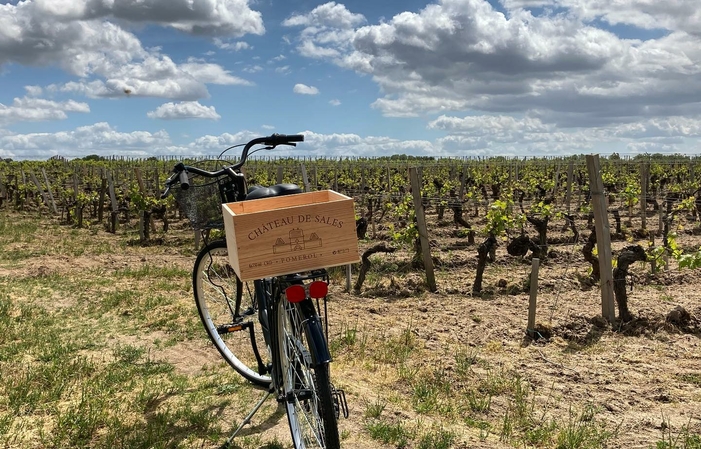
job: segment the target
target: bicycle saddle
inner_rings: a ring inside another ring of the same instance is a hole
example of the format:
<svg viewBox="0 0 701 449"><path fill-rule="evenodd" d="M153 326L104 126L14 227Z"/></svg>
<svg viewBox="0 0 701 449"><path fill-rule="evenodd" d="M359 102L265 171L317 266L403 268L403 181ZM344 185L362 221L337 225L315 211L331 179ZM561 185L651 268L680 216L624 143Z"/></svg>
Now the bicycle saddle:
<svg viewBox="0 0 701 449"><path fill-rule="evenodd" d="M295 184L283 183L284 184L279 184L269 187L258 186L258 185L250 187L246 196L245 200L259 199L294 194L302 193L302 189Z"/></svg>

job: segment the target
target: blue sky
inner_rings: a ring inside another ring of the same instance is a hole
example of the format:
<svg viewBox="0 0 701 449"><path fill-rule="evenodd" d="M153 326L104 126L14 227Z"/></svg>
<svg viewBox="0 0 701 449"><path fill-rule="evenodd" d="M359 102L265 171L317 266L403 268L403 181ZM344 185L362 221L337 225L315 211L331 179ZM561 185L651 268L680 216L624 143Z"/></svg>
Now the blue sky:
<svg viewBox="0 0 701 449"><path fill-rule="evenodd" d="M306 143L278 155L375 156L400 153L437 156L556 155L579 153L698 153L701 128L701 13L696 0L672 0L657 4L643 0L619 0L614 7L599 0L445 0L437 2L356 0L341 2L214 0L0 0L0 157L16 158L79 157L89 154L145 156L217 154L223 147L273 132L306 134Z"/></svg>

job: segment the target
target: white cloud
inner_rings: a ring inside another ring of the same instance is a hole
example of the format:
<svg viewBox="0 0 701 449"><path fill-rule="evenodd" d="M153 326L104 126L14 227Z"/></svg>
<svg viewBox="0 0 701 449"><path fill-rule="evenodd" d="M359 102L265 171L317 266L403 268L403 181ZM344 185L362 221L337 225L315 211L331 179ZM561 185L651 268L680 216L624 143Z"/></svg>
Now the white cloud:
<svg viewBox="0 0 701 449"><path fill-rule="evenodd" d="M678 30L698 35L701 31L701 13L697 0L671 0L664 2L656 2L645 0L619 0L612 2L601 0L502 0L502 4L509 9L528 8L566 8L570 14L588 22L599 19L613 25L623 24L651 30L655 29Z"/></svg>
<svg viewBox="0 0 701 449"><path fill-rule="evenodd" d="M452 133L469 133L492 134L517 131L532 132L542 133L551 131L552 127L545 126L539 119L526 117L520 120L510 116L468 116L463 118L451 117L443 115L428 123L428 129L438 129L448 131Z"/></svg>
<svg viewBox="0 0 701 449"><path fill-rule="evenodd" d="M235 85L248 86L251 82L235 76L219 65L197 61L177 65L167 56L161 54L158 48L144 49L138 37L104 18L118 18L122 21L166 23L193 33L217 33L229 30L234 35L246 32L263 32L246 19L248 7L244 0L146 0L136 2L129 0L114 0L107 2L95 0L29 0L16 4L0 4L0 65L10 62L31 66L57 66L81 79L50 87L52 91L79 92L91 97L123 97L127 94L133 96L151 96L183 100L192 100L208 97L207 84Z"/></svg>
<svg viewBox="0 0 701 449"><path fill-rule="evenodd" d="M128 133L119 132L107 123L101 122L93 125L80 127L72 131L65 131L54 133L44 133L12 134L0 136L0 148L4 149L6 157L21 158L47 158L57 154L66 157L81 157L91 154L111 155L116 154L145 157L157 154L168 154L157 151L165 151L171 144L169 136L164 130L153 133L144 131L135 131Z"/></svg>
<svg viewBox="0 0 701 449"><path fill-rule="evenodd" d="M333 2L329 2L318 6L308 13L294 15L282 22L284 26L311 26L322 27L326 26L334 28L352 28L365 22L365 17L361 14L355 14L350 12L344 5Z"/></svg>
<svg viewBox="0 0 701 449"><path fill-rule="evenodd" d="M44 99L28 97L22 98L15 98L12 104L8 106L0 103L0 124L5 124L13 122L28 121L64 120L68 117L66 113L70 112L89 113L90 111L88 104L71 100L63 102L58 102Z"/></svg>
<svg viewBox="0 0 701 449"><path fill-rule="evenodd" d="M290 73L290 66L288 65L284 65L286 66L283 66L275 68L275 72L278 73L282 74L286 74Z"/></svg>
<svg viewBox="0 0 701 449"><path fill-rule="evenodd" d="M329 104L333 106L337 106L341 105L341 101L337 99L333 99L329 101Z"/></svg>
<svg viewBox="0 0 701 449"><path fill-rule="evenodd" d="M38 97L42 95L43 91L42 86L29 85L28 86L24 86L28 96L34 97Z"/></svg>
<svg viewBox="0 0 701 449"><path fill-rule="evenodd" d="M224 50L228 50L237 52L243 50L251 49L252 48L248 43L243 41L231 42L226 42L218 38L214 38L214 43L218 48Z"/></svg>
<svg viewBox="0 0 701 449"><path fill-rule="evenodd" d="M296 84L293 88L293 92L298 94L307 95L315 95L319 94L319 90L315 87L311 86L308 86L304 84Z"/></svg>
<svg viewBox="0 0 701 449"><path fill-rule="evenodd" d="M244 72L251 73L255 73L259 72L263 70L263 67L259 65L252 65L254 66L249 66L243 69Z"/></svg>
<svg viewBox="0 0 701 449"><path fill-rule="evenodd" d="M307 57L327 60L336 65L370 75L383 94L372 105L385 115L402 117L462 110L477 115L528 115L542 123L559 127L599 127L660 117L701 114L701 37L700 10L695 0L676 0L658 5L645 0L624 0L612 3L601 0L503 0L509 10L506 14L496 9L486 0L443 0L415 12L403 12L377 24L359 26L360 21L332 21L317 13L295 14L284 25L302 27L296 39L297 51ZM665 27L670 31L658 38L644 40L624 39L600 26L594 19L648 27ZM543 10L528 11L518 6L546 6ZM334 4L325 8L340 11L346 7ZM548 7L564 8L555 14ZM346 9L345 16L354 16Z"/></svg>
<svg viewBox="0 0 701 449"><path fill-rule="evenodd" d="M383 136L363 136L353 133L338 133L326 134L304 131L305 141L296 148L280 148L268 154L283 157L296 155L343 157L351 155L365 157L401 154L432 156L555 155L590 152L610 153L661 152L689 152L689 139L699 134L701 127L701 117L671 119L666 122L651 121L642 128L631 129L624 125L613 125L606 128L543 132L541 123L528 117L512 118L506 116L462 118L444 116L437 119L434 125L439 130L450 126L456 133L433 140L404 140ZM163 155L214 156L225 148L260 136L260 132L243 131L198 137L184 144L174 145L165 131L152 132L144 131L120 132L107 123L98 123L68 132L18 134L0 130L0 156L16 158L46 158L58 154L68 157L81 157L89 154L114 155L129 155L137 157ZM271 125L261 125L266 133L275 128Z"/></svg>
<svg viewBox="0 0 701 449"><path fill-rule="evenodd" d="M251 86L253 83L235 76L231 75L229 71L216 64L206 63L191 62L179 65L179 69L190 75L199 82L206 84L229 85L236 85Z"/></svg>
<svg viewBox="0 0 701 449"><path fill-rule="evenodd" d="M60 21L97 20L108 18L137 23L149 22L171 27L192 34L239 37L245 34L264 34L264 28L261 14L250 9L247 0L113 0L106 1L97 0L35 0L27 5L35 15L49 18Z"/></svg>
<svg viewBox="0 0 701 449"><path fill-rule="evenodd" d="M214 106L204 106L196 101L188 101L190 102L171 103L173 102L166 103L158 107L155 111L151 111L147 113L148 118L169 120L180 119L204 119L217 120L222 117L216 111Z"/></svg>

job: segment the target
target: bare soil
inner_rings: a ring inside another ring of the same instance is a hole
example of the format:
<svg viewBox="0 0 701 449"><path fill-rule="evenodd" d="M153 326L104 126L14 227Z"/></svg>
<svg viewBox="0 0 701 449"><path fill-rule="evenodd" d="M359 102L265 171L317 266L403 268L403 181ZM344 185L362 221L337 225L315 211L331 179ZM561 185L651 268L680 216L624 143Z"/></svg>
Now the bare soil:
<svg viewBox="0 0 701 449"><path fill-rule="evenodd" d="M359 294L346 292L343 271L335 271L329 307L330 341L336 341L354 331L356 341L337 350L331 372L337 386L346 390L351 418L339 421L346 448L396 447L369 438L366 414L370 403L384 402L383 418L428 429L435 424L456 434L455 447L506 448L514 445L500 438L500 424L509 408L509 397L496 394L488 412L469 411L418 413L412 397L412 380L400 372L403 365L422 373L438 370L451 374L457 370L456 354L471 354L478 362L472 369L476 380L497 372L505 378L521 378L530 388L535 416L566 422L570 412L592 404L597 410L596 417L617 430L608 447L651 448L668 432L679 432L685 425L693 433L701 433L701 271L681 270L671 261L669 269L651 275L649 264L635 264L630 270L629 306L634 316L633 321L608 323L601 316L600 290L589 279L589 267L580 250L589 232L582 222L578 223L581 233L579 242L550 244L551 256L540 264L535 340L526 334L529 295L524 286L532 267L529 259L506 255L506 242L500 242L495 261L486 267L482 295L472 295L477 253L449 220L439 222L429 211L433 258L436 262L437 292L427 292L422 271L412 269L409 251L373 256L373 268ZM0 267L0 276L46 276L52 274L79 279L80 273L121 270L157 263L189 270L195 258L191 239L184 223L177 223L169 233L161 236L158 245L124 244L125 236L77 229L78 238L90 240L91 246L108 245L118 249L107 254L39 255ZM172 346L150 352L154 357L169 361L185 376L195 375L211 364L219 363L218 354L204 339L178 341ZM288 441L286 417L270 406L257 415L246 434ZM377 355L390 342L408 334L412 336L411 354L403 364ZM114 337L141 341L146 347L165 337L161 331L144 331L143 335ZM550 225L551 240L568 241L569 231L562 231L562 221ZM701 238L684 232L678 239L685 248L699 248ZM47 308L66 308L75 303L74 297L50 298ZM246 409L227 410L222 417L232 423L245 417ZM635 242L647 247L647 242L628 235L631 239L614 242L614 255L625 246ZM378 239L361 241L361 251L389 234L381 224L376 230ZM668 314L680 305L690 314L686 319L668 319ZM67 237L63 232L46 235L46 245L59 244ZM467 420L490 422L492 430L486 435ZM177 291L178 300L191 304L191 291ZM149 282L134 280L133 289L153 289ZM37 243L16 243L17 251Z"/></svg>

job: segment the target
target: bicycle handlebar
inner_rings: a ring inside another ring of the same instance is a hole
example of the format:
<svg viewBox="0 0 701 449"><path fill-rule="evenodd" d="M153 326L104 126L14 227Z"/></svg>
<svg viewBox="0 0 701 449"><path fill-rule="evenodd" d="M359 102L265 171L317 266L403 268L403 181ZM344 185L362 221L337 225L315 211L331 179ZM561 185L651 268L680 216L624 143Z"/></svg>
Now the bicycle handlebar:
<svg viewBox="0 0 701 449"><path fill-rule="evenodd" d="M272 134L272 135L253 139L246 144L242 152L240 160L235 164L225 167L220 170L212 172L191 166L187 166L182 163L177 163L173 170L173 174L166 181L164 190L161 196L162 199L166 198L172 186L178 182L181 184L181 187L184 191L190 187L188 176L189 172L209 178L217 178L225 174L231 177L238 176L243 176L238 171L245 163L248 157L249 150L256 145L266 145L268 150L280 145L287 145L296 146L295 142L304 142L304 135L300 134L296 135Z"/></svg>

